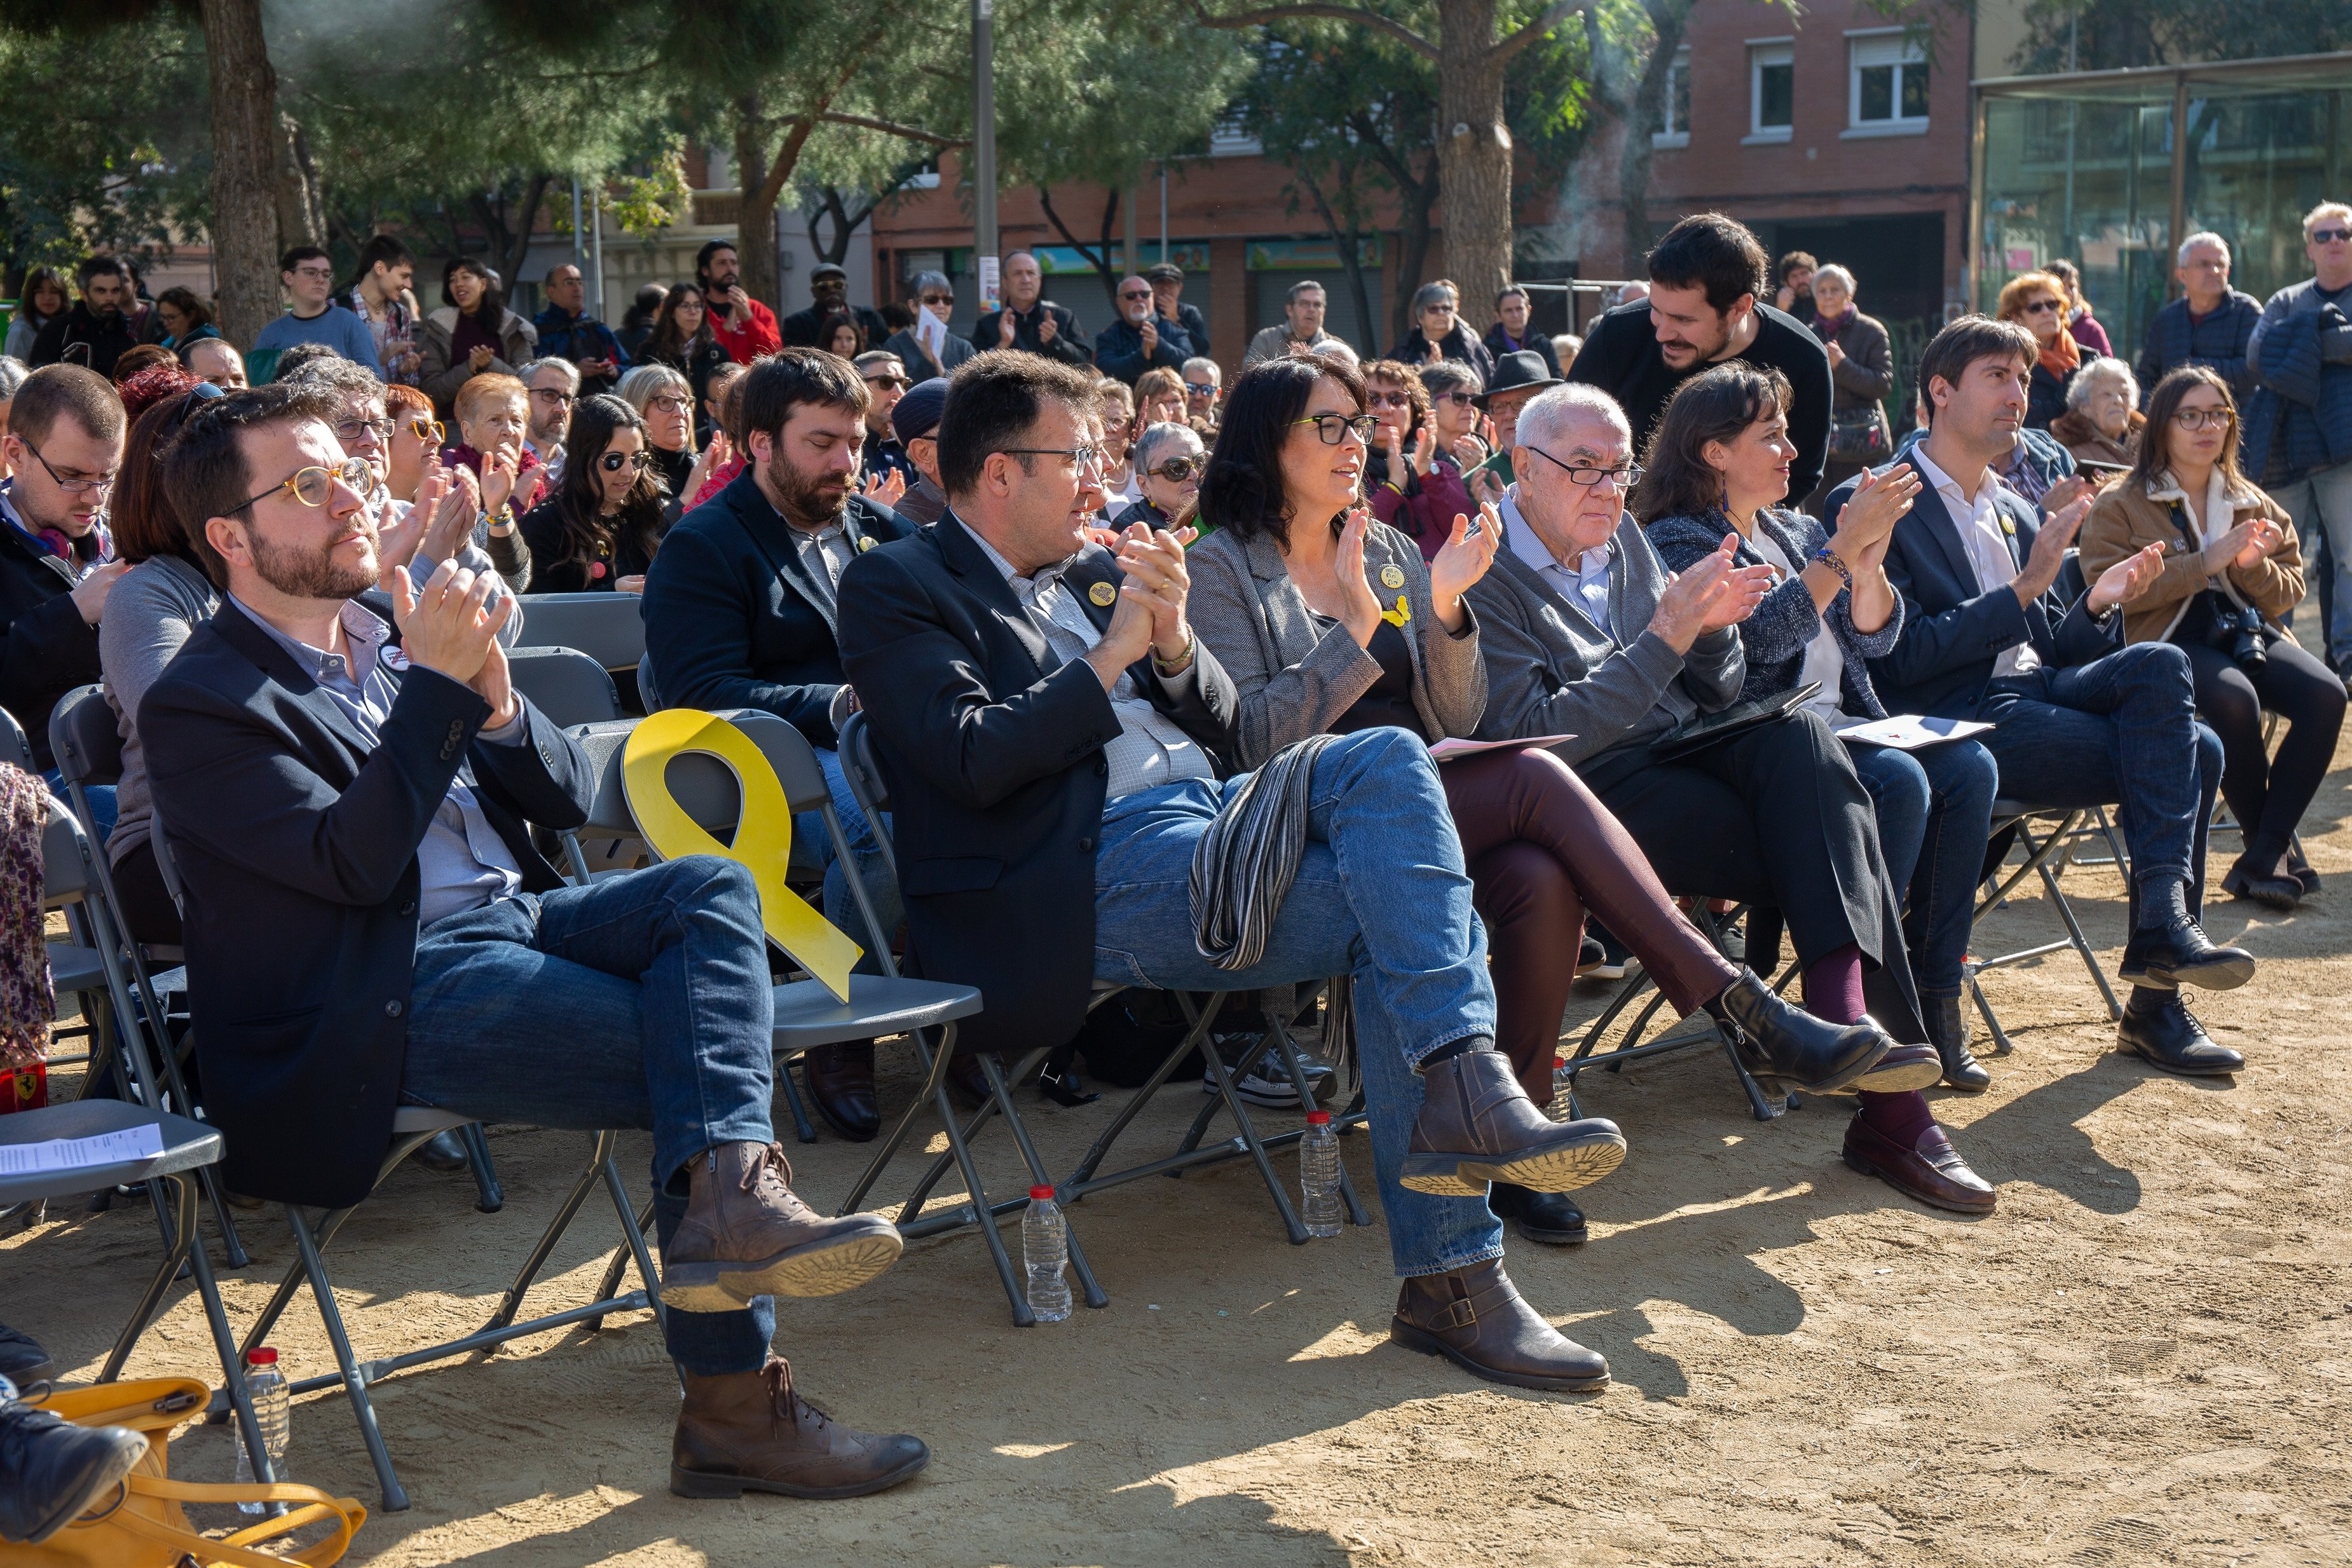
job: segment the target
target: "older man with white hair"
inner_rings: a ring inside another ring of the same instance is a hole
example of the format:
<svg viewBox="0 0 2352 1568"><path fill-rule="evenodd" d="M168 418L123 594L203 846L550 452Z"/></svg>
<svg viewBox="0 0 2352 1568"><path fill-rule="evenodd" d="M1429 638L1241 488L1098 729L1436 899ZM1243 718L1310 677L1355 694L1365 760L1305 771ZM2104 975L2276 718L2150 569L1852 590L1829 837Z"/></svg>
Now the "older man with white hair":
<svg viewBox="0 0 2352 1568"><path fill-rule="evenodd" d="M2159 308L2150 320L2136 370L2143 401L2167 372L2185 365L2203 366L2221 375L2242 406L2252 392L2254 383L2248 357L2249 346L2263 308L2254 298L2230 287L2232 255L2224 237L2209 230L2190 235L2178 248L2175 277L2183 293Z"/></svg>
<svg viewBox="0 0 2352 1568"><path fill-rule="evenodd" d="M2248 364L2256 388L2247 402L2242 431L2242 461L2248 475L2287 508L2301 538L2320 605L2329 664L2352 685L2352 204L2329 200L2314 207L2303 219L2305 246L2314 275L2271 296L2247 345Z"/></svg>

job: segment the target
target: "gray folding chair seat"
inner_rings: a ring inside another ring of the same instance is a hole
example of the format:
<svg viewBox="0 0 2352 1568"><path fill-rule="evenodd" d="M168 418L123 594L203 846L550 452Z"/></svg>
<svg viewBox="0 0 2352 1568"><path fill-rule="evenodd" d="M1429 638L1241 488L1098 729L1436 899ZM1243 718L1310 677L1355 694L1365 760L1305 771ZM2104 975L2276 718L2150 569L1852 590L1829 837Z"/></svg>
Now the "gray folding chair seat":
<svg viewBox="0 0 2352 1568"><path fill-rule="evenodd" d="M640 597L615 591L524 594L517 601L524 622L520 641L535 647L561 647L580 651L607 671L634 670L646 651Z"/></svg>

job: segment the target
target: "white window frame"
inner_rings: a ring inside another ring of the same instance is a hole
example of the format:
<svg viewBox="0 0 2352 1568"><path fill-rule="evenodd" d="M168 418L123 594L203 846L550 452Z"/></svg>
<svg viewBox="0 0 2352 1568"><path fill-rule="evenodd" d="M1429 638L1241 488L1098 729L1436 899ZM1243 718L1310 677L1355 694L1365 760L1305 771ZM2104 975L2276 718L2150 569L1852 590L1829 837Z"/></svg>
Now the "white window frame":
<svg viewBox="0 0 2352 1568"><path fill-rule="evenodd" d="M1750 90L1750 131L1743 140L1743 144L1785 143L1793 140L1794 96L1793 86L1794 38L1748 39L1748 73ZM1771 66L1785 66L1790 70L1790 124L1784 126L1766 126L1760 123L1762 70Z"/></svg>
<svg viewBox="0 0 2352 1568"><path fill-rule="evenodd" d="M1208 152L1213 158L1262 155L1264 151L1262 141L1245 130L1240 114L1235 112L1220 119L1211 129Z"/></svg>
<svg viewBox="0 0 2352 1568"><path fill-rule="evenodd" d="M1685 100L1685 120L1677 125L1673 119L1676 99L1675 84L1678 77L1683 85L1683 97L1687 100L1692 51L1685 46L1679 48L1670 65L1662 108L1666 128L1653 131L1651 140L1654 149L1685 148L1691 143Z"/></svg>
<svg viewBox="0 0 2352 1568"><path fill-rule="evenodd" d="M1848 126L1840 135L1844 140L1923 135L1930 129L1930 116L1906 118L1902 113L1904 78L1912 68L1928 69L1925 50L1906 28L1853 30L1848 33ZM1864 68L1895 67L1890 104L1894 118L1865 120L1862 116L1862 74Z"/></svg>

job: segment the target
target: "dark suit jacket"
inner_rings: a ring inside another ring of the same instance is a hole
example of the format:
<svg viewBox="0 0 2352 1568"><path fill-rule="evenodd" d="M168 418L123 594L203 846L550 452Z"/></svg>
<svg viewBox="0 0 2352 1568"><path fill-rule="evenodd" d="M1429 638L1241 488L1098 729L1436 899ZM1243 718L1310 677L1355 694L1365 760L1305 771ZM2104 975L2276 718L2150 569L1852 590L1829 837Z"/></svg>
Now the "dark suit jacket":
<svg viewBox="0 0 2352 1568"><path fill-rule="evenodd" d="M54 766L48 737L49 719L58 702L67 692L101 678L97 626L85 622L70 596L76 581L67 564L0 518L0 703L24 729L38 764L45 768Z"/></svg>
<svg viewBox="0 0 2352 1568"><path fill-rule="evenodd" d="M2087 663L2121 647L2121 620L2104 630L2088 615L2086 596L2069 606L2055 588L2027 606L2006 586L1980 594L1958 520L1938 491L1928 486L1895 528L1885 561L1889 578L1902 598L1902 632L1893 652L1867 662L1873 685L1887 711L1949 717L1976 717L1990 681L1996 658L2009 648L2029 642L2043 663L2056 667ZM2021 569L2030 554L2040 524L2036 508L2003 486L1996 500L2009 525L2003 538ZM1826 507L1832 530L1859 476L1834 490Z"/></svg>
<svg viewBox="0 0 2352 1568"><path fill-rule="evenodd" d="M1143 350L1140 327L1121 319L1097 335L1095 363L1103 375L1120 380L1131 388L1147 370L1164 368L1180 371L1183 361L1204 350L1194 348L1187 333L1157 316L1150 319L1155 329L1156 346L1148 356Z"/></svg>
<svg viewBox="0 0 2352 1568"><path fill-rule="evenodd" d="M782 346L816 347L819 329L824 318L835 312L812 305L783 318L778 329ZM866 306L843 307L856 319L866 332L867 349L880 348L891 334L891 329L877 311Z"/></svg>
<svg viewBox="0 0 2352 1568"><path fill-rule="evenodd" d="M1497 361L1507 353L1524 350L1538 352L1544 361L1551 376L1565 379L1550 336L1534 329L1531 323L1528 338L1514 348L1499 320L1491 326L1482 341L1493 361Z"/></svg>
<svg viewBox="0 0 2352 1568"><path fill-rule="evenodd" d="M1023 612L1012 588L951 511L929 529L857 558L842 580L843 662L859 694L890 789L898 863L914 952L926 977L981 988L987 1011L964 1024L959 1043L979 1051L1060 1044L1081 1027L1092 982L1096 853L1109 773L1102 750L1121 727L1099 679L1083 660L1062 664ZM1239 705L1233 684L1203 645L1190 668L1172 681L1159 678L1147 657L1130 670L1148 699L1213 752L1229 749ZM1064 580L1098 627L1108 626L1114 607L1094 604L1088 590L1121 579L1111 553L1091 544L1079 553Z"/></svg>
<svg viewBox="0 0 2352 1568"><path fill-rule="evenodd" d="M150 687L137 713L156 810L185 883L187 968L209 1118L226 1134L226 1179L231 1188L273 1200L333 1207L355 1203L369 1192L388 1144L402 1073L418 927L418 843L465 766L486 817L512 852L530 892L552 888L562 880L530 845L525 821L562 829L584 822L596 784L584 754L562 729L523 701L528 737L518 746L477 743L489 707L471 690L425 669L408 671L378 745L372 747L310 674L235 603L225 603Z"/></svg>
<svg viewBox="0 0 2352 1568"><path fill-rule="evenodd" d="M709 501L688 514L667 535L648 573L642 611L656 687L667 705L713 710L748 706L772 712L791 723L814 746L830 748L837 743L829 708L844 678L835 617L799 554L792 527L770 504L748 467ZM880 505L853 496L844 520L854 548L862 551L903 537L910 527Z"/></svg>
<svg viewBox="0 0 2352 1568"><path fill-rule="evenodd" d="M1015 312L1015 329L1013 347L1077 366L1092 366L1095 361L1083 339L1081 329L1074 313L1064 307L1042 300L1026 314ZM981 315L969 339L980 351L996 350L1000 346L1001 319L1002 309ZM1040 315L1049 311L1056 323L1056 335L1051 343L1042 343L1037 333Z"/></svg>

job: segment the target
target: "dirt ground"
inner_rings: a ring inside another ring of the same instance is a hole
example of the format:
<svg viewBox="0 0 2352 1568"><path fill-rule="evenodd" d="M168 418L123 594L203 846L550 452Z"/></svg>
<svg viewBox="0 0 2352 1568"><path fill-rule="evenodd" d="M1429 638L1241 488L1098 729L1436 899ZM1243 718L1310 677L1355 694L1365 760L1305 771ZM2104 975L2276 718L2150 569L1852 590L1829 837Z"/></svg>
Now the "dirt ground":
<svg viewBox="0 0 2352 1568"><path fill-rule="evenodd" d="M1508 1266L1524 1292L1569 1333L1608 1354L1616 1383L1586 1398L1501 1390L1384 1341L1395 1289L1379 1227L1292 1249L1245 1162L1100 1193L1073 1217L1112 1302L1058 1325L1015 1331L976 1232L923 1240L870 1289L783 1309L778 1339L808 1394L858 1425L919 1432L936 1457L917 1482L863 1501L683 1502L666 1490L666 1445L677 1391L646 1313L405 1374L377 1389L377 1410L415 1507L370 1519L352 1562L522 1568L586 1563L1334 1564L2352 1563L2352 1065L2343 1049L2352 987L2352 755L2344 756L2305 826L2327 890L2291 917L2222 901L2207 927L2263 958L2254 986L2194 1002L2210 1030L2252 1059L2237 1081L2184 1082L2123 1060L2084 967L2068 953L1992 975L1987 988L2017 1042L1984 1098L1940 1097L1939 1114L2001 1196L1999 1214L1974 1223L1916 1207L1838 1163L1843 1114L1830 1103L1757 1124L1717 1057L1693 1052L1588 1080L1587 1111L1620 1120L1633 1150L1621 1172L1583 1194L1592 1240L1568 1251L1512 1240ZM362 1358L477 1328L576 1170L578 1136L500 1128L491 1139L509 1201L497 1217L474 1213L470 1182L407 1166L354 1219L330 1255ZM91 1217L71 1204L0 1242L0 1317L47 1341L72 1382L93 1376L154 1255L143 1202ZM293 1414L293 1476L376 1506L377 1488L342 1399L312 1396ZM582 1214L533 1300L545 1311L587 1299L618 1231L600 1196ZM132 1374L218 1375L195 1299L183 1290L140 1346ZM244 1215L254 1265L224 1277L232 1319L247 1321L292 1254L282 1221ZM2074 867L2063 884L2111 968L2125 928L2113 871ZM830 1136L791 1151L801 1189L826 1206L848 1190L865 1153ZM1066 1170L1112 1110L1028 1109L1049 1166ZM1978 941L2008 949L2056 937L2053 908L2036 894L1989 920ZM296 1376L332 1369L323 1333L304 1297L273 1336ZM226 1480L233 1461L226 1428L195 1427L174 1446L175 1474ZM1200 1098L1187 1084L1148 1113L1127 1148L1164 1148ZM982 1141L983 1178L1015 1191L1017 1162L1001 1134ZM885 1051L886 1105L904 1103L908 1054ZM1369 1192L1367 1145L1348 1139L1345 1158ZM622 1163L636 1183L647 1145L633 1137Z"/></svg>

